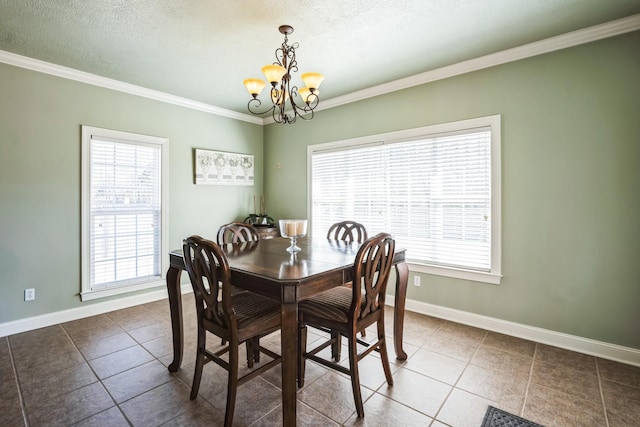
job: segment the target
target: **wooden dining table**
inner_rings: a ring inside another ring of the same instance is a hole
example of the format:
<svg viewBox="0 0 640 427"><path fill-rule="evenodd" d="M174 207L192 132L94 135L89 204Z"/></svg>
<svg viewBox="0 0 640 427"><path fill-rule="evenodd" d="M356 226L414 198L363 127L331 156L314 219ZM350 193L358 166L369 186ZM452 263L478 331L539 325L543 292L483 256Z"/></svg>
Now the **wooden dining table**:
<svg viewBox="0 0 640 427"><path fill-rule="evenodd" d="M297 380L296 375L297 353L297 322L299 301L341 284L349 283L354 260L360 244L355 242L348 242L324 239L301 238L296 242L302 251L292 254L285 250L291 242L283 237L254 242L223 245L231 271L231 280L234 286L246 289L279 300L281 304L281 335L283 426L296 426L296 402ZM167 369L173 373L181 366L183 351L183 325L180 276L185 267L181 248L170 252L170 265L166 277L173 336L173 360ZM393 256L396 274L394 312L394 345L397 359L404 360L408 357L402 346L404 312L408 277L408 269L405 259L405 249L398 249Z"/></svg>

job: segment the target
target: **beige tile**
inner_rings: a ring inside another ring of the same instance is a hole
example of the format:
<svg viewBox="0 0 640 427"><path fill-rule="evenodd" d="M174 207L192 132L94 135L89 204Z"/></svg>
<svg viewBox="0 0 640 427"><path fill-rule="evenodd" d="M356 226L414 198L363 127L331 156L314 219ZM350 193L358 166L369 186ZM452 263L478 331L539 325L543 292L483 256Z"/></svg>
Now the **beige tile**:
<svg viewBox="0 0 640 427"><path fill-rule="evenodd" d="M454 385L466 367L466 363L448 356L423 349L419 349L412 357L408 359L404 367L445 383L447 384Z"/></svg>
<svg viewBox="0 0 640 427"><path fill-rule="evenodd" d="M136 341L132 339L129 335L120 329L122 332L98 338L93 337L85 338L80 338L76 340L76 344L79 349L87 360L91 360L137 345Z"/></svg>
<svg viewBox="0 0 640 427"><path fill-rule="evenodd" d="M156 314L152 311L147 309L143 306L136 306L134 307L128 308L107 313L107 316L122 328L127 331L155 324L164 320L163 317Z"/></svg>
<svg viewBox="0 0 640 427"><path fill-rule="evenodd" d="M21 426L25 425L24 423L24 419L19 397L14 383L15 392L11 393L7 393L0 395L0 426L6 427Z"/></svg>
<svg viewBox="0 0 640 427"><path fill-rule="evenodd" d="M473 365L469 365L465 370L455 387L488 399L497 403L500 408L514 414L519 413L523 404L529 378L528 372L524 374L517 374L513 372L505 371L499 368L486 368Z"/></svg>
<svg viewBox="0 0 640 427"><path fill-rule="evenodd" d="M356 409L350 380L343 376L337 374L332 371L331 370L298 393L298 397L301 401L310 406L334 421L341 424L343 423L355 413ZM365 401L373 394L372 390L365 387L361 387L362 400Z"/></svg>
<svg viewBox="0 0 640 427"><path fill-rule="evenodd" d="M85 362L57 371L50 371L49 374L43 377L35 377L31 376L27 379L19 378L24 400L28 409L39 406L43 400L48 399L71 392L77 389L97 382L97 378Z"/></svg>
<svg viewBox="0 0 640 427"><path fill-rule="evenodd" d="M64 357L67 353L77 352L77 349L61 327L57 326L53 326L11 336L9 338L14 361L18 365L22 365L34 362L41 363L46 360L60 357Z"/></svg>
<svg viewBox="0 0 640 427"><path fill-rule="evenodd" d="M22 382L26 383L37 382L43 377L50 376L56 376L59 372L70 368L79 364L84 364L85 360L75 347L70 346L62 350L53 349L49 352L42 353L38 352L24 358L15 359L15 365L18 376Z"/></svg>
<svg viewBox="0 0 640 427"><path fill-rule="evenodd" d="M359 376L361 385L373 390L376 390L380 387L386 384L386 378L383 367L382 361L377 352L372 352L358 362ZM350 366L347 353L346 357L342 361L340 365L346 368ZM399 368L397 365L389 363L392 375ZM359 351L364 350L359 347ZM306 365L310 365L309 361Z"/></svg>
<svg viewBox="0 0 640 427"><path fill-rule="evenodd" d="M141 365L154 359L144 348L138 345L121 350L89 361L90 365L100 379L104 379L137 366Z"/></svg>
<svg viewBox="0 0 640 427"><path fill-rule="evenodd" d="M436 416L436 420L448 425L456 427L477 426L481 426L486 410L489 405L499 407L497 403L493 401L467 392L459 389L454 389L441 410Z"/></svg>
<svg viewBox="0 0 640 427"><path fill-rule="evenodd" d="M160 386L121 404L120 408L130 422L135 426L158 426L188 411L193 410L198 406L201 400L190 401L189 396L189 388L179 381L174 380Z"/></svg>
<svg viewBox="0 0 640 427"><path fill-rule="evenodd" d="M640 367L630 365L604 359L597 358L597 364L601 378L605 381L612 381L638 388L640 388Z"/></svg>
<svg viewBox="0 0 640 427"><path fill-rule="evenodd" d="M159 321L155 323L148 325L143 326L139 328L133 329L128 331L129 335L139 343L143 343L165 336L171 336L171 326L170 322L165 320L166 321Z"/></svg>
<svg viewBox="0 0 640 427"><path fill-rule="evenodd" d="M462 339L479 343L484 339L487 334L487 331L482 329L454 322L445 322L437 332L438 335L445 336L455 339Z"/></svg>
<svg viewBox="0 0 640 427"><path fill-rule="evenodd" d="M529 388L522 417L546 426L563 427L606 426L603 404L590 400L586 400L561 391L536 384L531 384Z"/></svg>
<svg viewBox="0 0 640 427"><path fill-rule="evenodd" d="M571 394L577 397L590 400L594 402L601 402L600 390L597 376L581 371L571 369L555 364L535 362L533 368L531 378L532 383L547 387L552 389Z"/></svg>
<svg viewBox="0 0 640 427"><path fill-rule="evenodd" d="M78 336L86 337L90 335L106 336L112 333L116 333L122 330L106 315L102 314L99 315L63 323L62 326L71 338L75 340Z"/></svg>
<svg viewBox="0 0 640 427"><path fill-rule="evenodd" d="M156 358L161 358L162 356L171 355L172 357L173 351L173 339L171 335L167 335L142 343L142 346L148 351Z"/></svg>
<svg viewBox="0 0 640 427"><path fill-rule="evenodd" d="M265 380L261 376L252 379L238 387L235 407L236 415L233 419L242 425L248 425L256 421L281 403L281 389L270 382ZM213 362L204 366L198 397L206 400L219 412L224 413L226 408L226 401L228 382L228 372ZM190 393L194 371L195 360L183 365L176 374L184 383L188 384ZM240 359L240 377L250 371L243 361L244 355ZM254 369L271 359L263 355L261 362L255 365ZM266 372L273 371L277 367Z"/></svg>
<svg viewBox="0 0 640 427"><path fill-rule="evenodd" d="M602 381L603 395L609 421L610 427L627 426L638 425L640 418L640 388L633 387L609 381Z"/></svg>
<svg viewBox="0 0 640 427"><path fill-rule="evenodd" d="M595 357L560 348L538 343L535 356L535 361L559 365L568 368L580 371L586 374L592 375L596 375Z"/></svg>
<svg viewBox="0 0 640 427"><path fill-rule="evenodd" d="M640 368L622 364L410 312L405 317L405 349L410 354L407 361L396 360L393 345L393 310L388 307L385 320L388 349L395 385L386 385L379 355L373 352L359 363L366 417L357 420L349 377L308 361L305 387L298 392L298 422L299 426L378 425L414 425L438 427L479 425L489 404L548 426L607 426L602 398L606 401L608 427L635 426L640 418ZM199 397L194 401L189 400L196 345L195 305L191 293L183 296L184 332L184 360L178 373L169 373L166 367L172 358L172 344L167 300L163 300L85 319L0 338L0 426L24 426L17 381L23 389L29 425L63 425L76 423L80 426L124 425L205 426L222 424L226 402L227 372L213 364L205 365ZM239 387L235 426L281 426L281 370L279 366ZM280 353L280 334L276 333L260 341L264 345ZM219 349L219 339L209 335L208 348ZM523 403L523 385L530 374L532 380ZM242 346L240 368L243 373L248 371ZM320 338L324 333L310 330L309 341ZM366 340L376 339L374 328L367 332ZM96 378L85 357L103 380ZM345 346L342 353L344 364L347 355Z"/></svg>
<svg viewBox="0 0 640 427"><path fill-rule="evenodd" d="M396 401L431 417L435 416L449 394L452 390L451 386L407 369L402 368L393 374L394 382L394 386L383 385L378 391L378 393L385 395Z"/></svg>
<svg viewBox="0 0 640 427"><path fill-rule="evenodd" d="M68 393L59 395L49 399L39 399L29 408L28 417L31 426L43 426L70 425L83 420L114 406L114 402L108 395L100 383L95 383L72 391Z"/></svg>
<svg viewBox="0 0 640 427"><path fill-rule="evenodd" d="M428 343L430 339L445 322L443 320L420 314L410 312L406 312L405 316L403 332L403 343L416 347L420 347ZM387 335L394 335L394 329L393 312L389 307L385 313L385 330Z"/></svg>
<svg viewBox="0 0 640 427"><path fill-rule="evenodd" d="M422 347L466 362L470 360L480 345L486 334L486 331L464 325L451 322L445 322L442 326Z"/></svg>
<svg viewBox="0 0 640 427"><path fill-rule="evenodd" d="M306 387L317 379L323 375L328 372L328 368L313 362L306 362L305 375L305 382L304 387ZM273 368L262 374L261 377L272 384L281 389L282 370L280 365L278 365Z"/></svg>
<svg viewBox="0 0 640 427"><path fill-rule="evenodd" d="M193 404L188 405L189 409L163 424L162 427L183 427L188 426L193 427L204 426L223 426L225 414L215 409L207 402L201 399L199 399Z"/></svg>
<svg viewBox="0 0 640 427"><path fill-rule="evenodd" d="M326 417L322 414L302 402L298 401L297 404L297 411L296 424L300 427L339 427L340 425ZM280 405L274 409L251 425L251 427L278 427L282 426L282 406Z"/></svg>
<svg viewBox="0 0 640 427"><path fill-rule="evenodd" d="M365 418L357 418L356 413L343 425L345 426L387 427L387 426L420 427L427 426L431 423L432 419L424 414L414 410L378 393L374 393L364 404Z"/></svg>
<svg viewBox="0 0 640 427"><path fill-rule="evenodd" d="M482 344L482 345L503 351L529 357L533 357L537 343L531 341L498 333L489 331Z"/></svg>
<svg viewBox="0 0 640 427"><path fill-rule="evenodd" d="M74 427L106 427L104 426L113 427L130 427L128 422L118 407L115 406L85 419L74 425Z"/></svg>
<svg viewBox="0 0 640 427"><path fill-rule="evenodd" d="M156 360L149 362L103 380L104 385L116 403L120 403L170 381L173 377L169 372L166 367Z"/></svg>
<svg viewBox="0 0 640 427"><path fill-rule="evenodd" d="M482 345L474 355L470 363L476 366L480 366L485 368L500 369L504 375L529 375L533 362L533 357L506 351L493 347Z"/></svg>

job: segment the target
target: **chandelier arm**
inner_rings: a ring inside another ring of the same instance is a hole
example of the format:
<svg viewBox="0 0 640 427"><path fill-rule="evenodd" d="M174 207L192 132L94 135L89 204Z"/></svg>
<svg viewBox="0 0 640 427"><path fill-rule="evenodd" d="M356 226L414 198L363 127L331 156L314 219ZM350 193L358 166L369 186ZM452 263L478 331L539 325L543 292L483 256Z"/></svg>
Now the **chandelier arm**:
<svg viewBox="0 0 640 427"><path fill-rule="evenodd" d="M261 101L257 98L252 98L248 103L247 107L250 113L254 114L255 115L262 115L274 109L274 106L273 106L263 111L258 111L258 109L261 105Z"/></svg>

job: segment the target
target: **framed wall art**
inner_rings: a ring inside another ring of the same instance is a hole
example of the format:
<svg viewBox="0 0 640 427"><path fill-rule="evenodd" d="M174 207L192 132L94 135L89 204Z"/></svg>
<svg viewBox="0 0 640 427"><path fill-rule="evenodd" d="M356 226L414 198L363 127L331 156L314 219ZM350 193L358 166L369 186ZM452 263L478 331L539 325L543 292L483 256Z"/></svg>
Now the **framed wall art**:
<svg viewBox="0 0 640 427"><path fill-rule="evenodd" d="M195 149L195 185L233 185L254 186L254 156L246 154L215 151L199 149Z"/></svg>

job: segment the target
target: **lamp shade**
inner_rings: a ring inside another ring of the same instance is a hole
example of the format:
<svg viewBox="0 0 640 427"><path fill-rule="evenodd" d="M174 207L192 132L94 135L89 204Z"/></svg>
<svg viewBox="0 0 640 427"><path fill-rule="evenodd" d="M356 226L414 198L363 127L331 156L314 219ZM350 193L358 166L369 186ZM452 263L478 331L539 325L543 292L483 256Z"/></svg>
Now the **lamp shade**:
<svg viewBox="0 0 640 427"><path fill-rule="evenodd" d="M301 77L307 87L312 91L318 88L324 79L324 75L319 73L309 72L311 73L305 73L301 75Z"/></svg>
<svg viewBox="0 0 640 427"><path fill-rule="evenodd" d="M258 96L266 85L266 83L262 80L253 78L249 78L244 80L244 84L248 92L253 96Z"/></svg>
<svg viewBox="0 0 640 427"><path fill-rule="evenodd" d="M272 85L280 81L286 73L286 69L280 65L273 64L262 67L262 71L266 78Z"/></svg>
<svg viewBox="0 0 640 427"><path fill-rule="evenodd" d="M298 93L304 102L308 104L309 102L309 96L311 95L311 91L306 87L304 87L300 89L299 88ZM319 94L319 90L315 90L314 93L315 97Z"/></svg>

